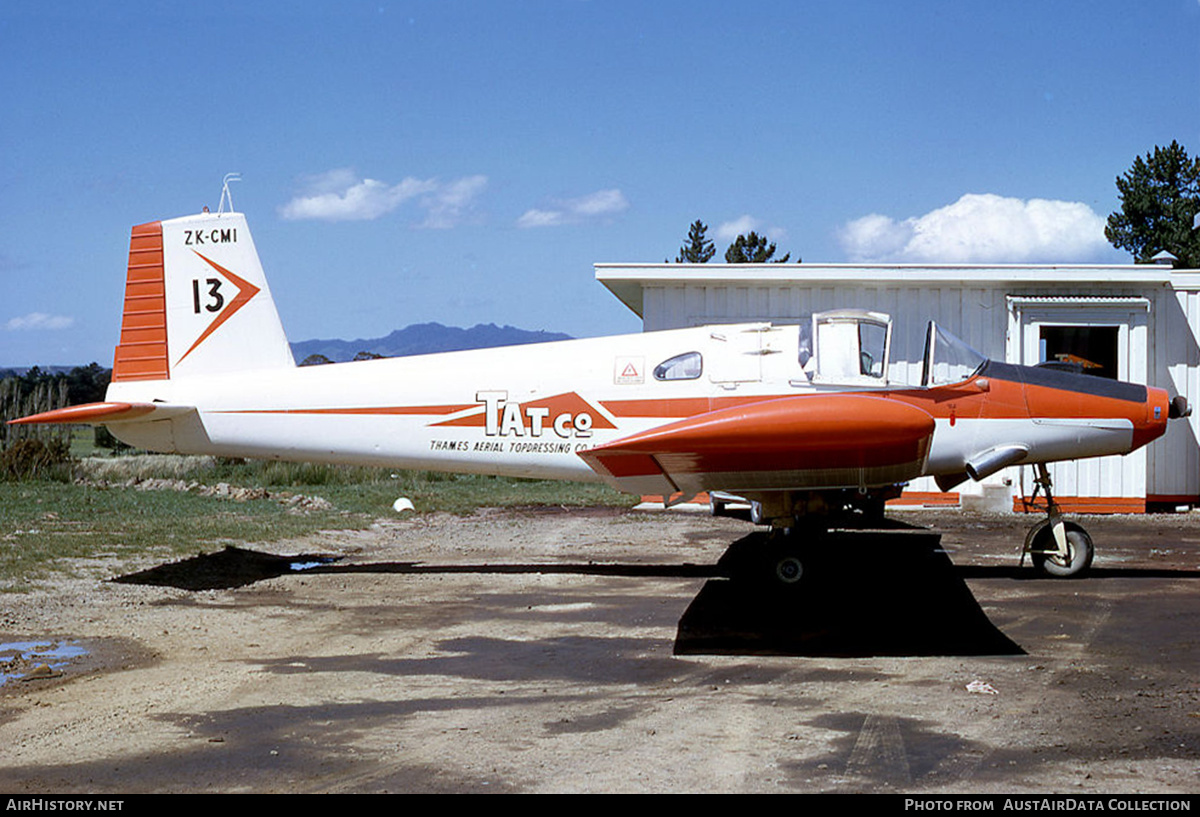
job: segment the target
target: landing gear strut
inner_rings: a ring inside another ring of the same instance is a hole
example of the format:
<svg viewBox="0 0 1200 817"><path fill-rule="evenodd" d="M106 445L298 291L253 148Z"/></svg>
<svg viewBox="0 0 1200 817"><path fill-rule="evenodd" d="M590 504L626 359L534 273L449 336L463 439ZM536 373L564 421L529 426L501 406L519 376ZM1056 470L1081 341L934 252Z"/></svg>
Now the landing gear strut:
<svg viewBox="0 0 1200 817"><path fill-rule="evenodd" d="M1022 566L1027 553L1034 566L1050 576L1062 578L1082 575L1090 566L1094 556L1094 547L1090 536L1079 524L1063 520L1058 507L1053 498L1049 473L1045 464L1039 462L1036 467L1035 486L1032 499L1041 491L1045 497L1047 505L1047 518L1033 527L1026 537L1021 559Z"/></svg>

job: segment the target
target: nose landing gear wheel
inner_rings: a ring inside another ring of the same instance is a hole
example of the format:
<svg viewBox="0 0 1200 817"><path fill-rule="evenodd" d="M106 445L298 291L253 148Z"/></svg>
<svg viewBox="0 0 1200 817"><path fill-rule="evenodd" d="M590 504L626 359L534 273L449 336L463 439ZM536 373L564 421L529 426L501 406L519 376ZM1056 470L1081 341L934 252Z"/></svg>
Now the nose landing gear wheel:
<svg viewBox="0 0 1200 817"><path fill-rule="evenodd" d="M1091 566L1094 556L1094 548L1091 538L1083 528L1071 522L1064 522L1067 550L1065 556L1059 553L1050 522L1046 520L1035 527L1030 534L1029 552L1034 566L1051 577L1066 578L1082 575Z"/></svg>

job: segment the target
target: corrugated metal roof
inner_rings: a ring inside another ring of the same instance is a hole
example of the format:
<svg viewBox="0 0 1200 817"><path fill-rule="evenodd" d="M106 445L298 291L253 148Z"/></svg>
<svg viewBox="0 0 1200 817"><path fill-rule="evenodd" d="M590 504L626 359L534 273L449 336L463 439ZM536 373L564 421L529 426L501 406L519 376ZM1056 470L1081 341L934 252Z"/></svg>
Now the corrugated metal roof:
<svg viewBox="0 0 1200 817"><path fill-rule="evenodd" d="M1149 311L1151 304L1150 299L1140 296L1061 296L1057 295L1041 296L1016 296L1010 295L1005 297L1010 310L1014 307L1027 306L1078 306L1085 307L1108 306L1133 306L1142 308Z"/></svg>

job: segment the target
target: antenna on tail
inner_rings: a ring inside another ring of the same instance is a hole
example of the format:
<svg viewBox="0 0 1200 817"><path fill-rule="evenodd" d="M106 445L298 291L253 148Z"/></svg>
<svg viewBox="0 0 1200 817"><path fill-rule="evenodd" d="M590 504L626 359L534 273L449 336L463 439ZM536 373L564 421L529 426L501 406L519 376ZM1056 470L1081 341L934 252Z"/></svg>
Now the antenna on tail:
<svg viewBox="0 0 1200 817"><path fill-rule="evenodd" d="M240 173L229 173L224 176L221 197L218 209L218 215L224 214L227 202L229 212L235 212L229 187L230 182L241 181Z"/></svg>

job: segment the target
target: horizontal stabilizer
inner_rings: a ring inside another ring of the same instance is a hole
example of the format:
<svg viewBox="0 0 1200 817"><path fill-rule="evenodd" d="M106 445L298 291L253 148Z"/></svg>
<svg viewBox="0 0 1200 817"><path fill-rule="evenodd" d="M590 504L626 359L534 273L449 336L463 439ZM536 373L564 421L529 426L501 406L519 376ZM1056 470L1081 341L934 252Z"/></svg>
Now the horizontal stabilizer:
<svg viewBox="0 0 1200 817"><path fill-rule="evenodd" d="M708 490L753 491L843 487L858 488L888 485L914 478L922 472L934 430L933 418L920 408L899 401L870 395L842 393L782 398L711 412L617 440L579 454L591 468L620 490L643 493L696 492Z"/></svg>
<svg viewBox="0 0 1200 817"><path fill-rule="evenodd" d="M195 410L192 406L158 403L96 402L63 408L24 417L8 421L11 425L30 424L80 424L97 425L135 421L147 421L165 419L182 415Z"/></svg>

